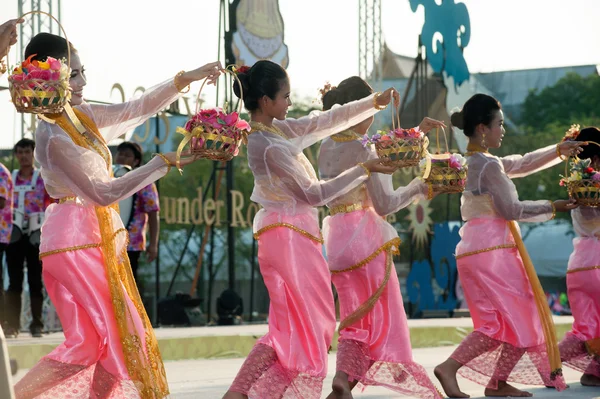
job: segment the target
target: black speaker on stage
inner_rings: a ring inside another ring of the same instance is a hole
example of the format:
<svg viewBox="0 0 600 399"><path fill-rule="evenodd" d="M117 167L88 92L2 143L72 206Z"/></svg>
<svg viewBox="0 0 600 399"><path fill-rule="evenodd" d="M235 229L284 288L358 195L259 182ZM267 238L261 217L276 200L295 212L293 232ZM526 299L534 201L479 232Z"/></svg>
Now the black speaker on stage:
<svg viewBox="0 0 600 399"><path fill-rule="evenodd" d="M218 325L232 325L241 324L241 316L243 312L243 302L241 297L234 291L230 289L225 289L217 299L217 303Z"/></svg>
<svg viewBox="0 0 600 399"><path fill-rule="evenodd" d="M192 298L189 294L177 293L175 295L160 299L158 303L158 314L159 324L163 326L171 325L174 326L202 326L206 325L206 319L200 308L202 300L198 298Z"/></svg>

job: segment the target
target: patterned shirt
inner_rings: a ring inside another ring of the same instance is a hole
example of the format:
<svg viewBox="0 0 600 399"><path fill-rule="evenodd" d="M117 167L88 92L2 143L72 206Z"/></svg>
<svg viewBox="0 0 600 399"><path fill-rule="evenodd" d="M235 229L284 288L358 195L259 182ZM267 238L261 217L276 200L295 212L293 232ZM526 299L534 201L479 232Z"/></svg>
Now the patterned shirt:
<svg viewBox="0 0 600 399"><path fill-rule="evenodd" d="M129 241L128 251L146 251L146 233L148 221L148 213L160 211L159 198L157 189L154 183L143 188L137 193L132 218L128 228L129 234Z"/></svg>
<svg viewBox="0 0 600 399"><path fill-rule="evenodd" d="M0 198L6 199L6 204L4 208L0 210L0 243L8 244L10 241L12 230L12 210L13 184L11 174L9 170L4 165L0 163Z"/></svg>
<svg viewBox="0 0 600 399"><path fill-rule="evenodd" d="M53 202L52 199L47 192L41 174L39 174L36 183L35 190L26 192L24 200L24 205L25 215L30 215L33 213L43 213L49 205ZM23 179L18 173L15 183L14 181L15 186L31 185L31 180L33 175L27 179ZM13 205L14 209L17 209L19 205L19 194L16 190L13 195Z"/></svg>

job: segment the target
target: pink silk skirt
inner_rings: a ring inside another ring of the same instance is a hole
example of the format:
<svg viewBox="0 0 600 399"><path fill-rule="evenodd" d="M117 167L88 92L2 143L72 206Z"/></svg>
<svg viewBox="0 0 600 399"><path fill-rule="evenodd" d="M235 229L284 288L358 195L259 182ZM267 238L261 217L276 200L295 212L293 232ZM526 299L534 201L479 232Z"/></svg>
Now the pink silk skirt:
<svg viewBox="0 0 600 399"><path fill-rule="evenodd" d="M397 274L392 263L392 272L383 292L371 310L361 319L350 326L340 331L337 359L337 370L348 374L350 380L357 381L364 385L379 385L406 395L424 398L436 398L440 397L423 367L413 361L410 336ZM334 271L349 268L368 258L392 238L397 237L395 231L390 235L387 223L371 209L339 214L325 219L326 245L330 268ZM392 255L391 250L381 252L365 265L350 271L334 273L332 279L338 293L341 320L345 319L370 298L384 282L386 267L386 263ZM340 255L330 257L330 253Z"/></svg>
<svg viewBox="0 0 600 399"><path fill-rule="evenodd" d="M327 355L332 339L336 323L331 281L320 243L288 227L276 227L263 232L258 239L258 257L261 273L270 296L269 321L269 332L259 340L245 361L229 390L247 395L251 398L281 398L318 399L321 395L323 381L327 373ZM294 217L288 217L282 222L301 226L304 220L295 221L311 215L299 215ZM278 214L273 214L273 223L277 222ZM265 225L270 225L269 220L265 220Z"/></svg>
<svg viewBox="0 0 600 399"><path fill-rule="evenodd" d="M509 245L514 242L508 230L506 219L475 219L467 222L461 229L461 241L457 247L457 266L461 283L473 322L475 331L465 338L451 357L465 366L458 371L462 376L482 385L495 389L498 381L507 381L531 385L555 386L559 391L567 387L562 376L552 376L542 328L531 287L523 266L523 262L516 248L502 248L461 257L461 254L501 245Z"/></svg>
<svg viewBox="0 0 600 399"><path fill-rule="evenodd" d="M17 399L41 398L74 399L131 399L141 397L129 376L124 360L123 351L111 300L102 251L98 247L51 254L43 258L43 280L49 296L57 311L65 337L65 341L33 367L14 387ZM53 250L101 242L94 208L69 203L60 205L54 204L48 209L46 221L42 229L41 253ZM131 300L125 295L132 317L132 324L143 340L144 334L143 324ZM117 245L125 245L125 240L120 240Z"/></svg>
<svg viewBox="0 0 600 399"><path fill-rule="evenodd" d="M574 243L574 250L569 260L567 279L568 298L574 319L572 330L568 332L559 345L562 361L568 366L587 374L591 374L600 377L600 353L595 353L587 348L586 343L593 340L600 340L600 267L600 240L595 238L575 238Z"/></svg>

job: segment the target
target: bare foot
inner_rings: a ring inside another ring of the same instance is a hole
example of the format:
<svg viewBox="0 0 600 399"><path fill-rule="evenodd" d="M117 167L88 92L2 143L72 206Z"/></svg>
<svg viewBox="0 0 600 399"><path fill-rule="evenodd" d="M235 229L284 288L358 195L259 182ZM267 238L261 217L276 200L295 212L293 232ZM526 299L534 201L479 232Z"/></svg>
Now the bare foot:
<svg viewBox="0 0 600 399"><path fill-rule="evenodd" d="M580 380L581 385L586 386L600 386L600 378L594 375L590 374L583 374Z"/></svg>
<svg viewBox="0 0 600 399"><path fill-rule="evenodd" d="M333 380L332 387L333 392L326 399L353 399L351 392L351 388L348 379L348 375L341 371L337 371L335 376Z"/></svg>
<svg viewBox="0 0 600 399"><path fill-rule="evenodd" d="M441 384L444 391L449 398L469 398L471 397L460 390L456 377L456 374L458 370L462 365L454 359L449 358L443 363L435 367L434 374Z"/></svg>
<svg viewBox="0 0 600 399"><path fill-rule="evenodd" d="M222 399L248 399L248 396L241 393L231 391L227 391L227 392L223 397Z"/></svg>
<svg viewBox="0 0 600 399"><path fill-rule="evenodd" d="M495 389L486 388L483 394L487 397L532 397L533 395L532 393L520 390L514 387L503 381L498 381L498 389L494 390Z"/></svg>

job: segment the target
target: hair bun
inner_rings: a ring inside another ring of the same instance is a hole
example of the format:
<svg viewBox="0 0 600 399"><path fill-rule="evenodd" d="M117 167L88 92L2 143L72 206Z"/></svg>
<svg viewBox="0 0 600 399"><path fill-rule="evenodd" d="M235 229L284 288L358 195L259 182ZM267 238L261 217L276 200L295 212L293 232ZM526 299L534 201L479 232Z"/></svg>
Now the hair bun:
<svg viewBox="0 0 600 399"><path fill-rule="evenodd" d="M462 130L464 130L464 116L463 111L459 111L461 112L456 112L451 115L451 121L452 125Z"/></svg>
<svg viewBox="0 0 600 399"><path fill-rule="evenodd" d="M242 90L245 97L249 92L250 88L249 80L250 78L249 73L243 72L241 72L236 74L237 78L238 80L235 80L234 78L233 90L235 95L239 98L243 100L241 91ZM241 83L241 90L239 84L238 85L238 81Z"/></svg>

